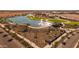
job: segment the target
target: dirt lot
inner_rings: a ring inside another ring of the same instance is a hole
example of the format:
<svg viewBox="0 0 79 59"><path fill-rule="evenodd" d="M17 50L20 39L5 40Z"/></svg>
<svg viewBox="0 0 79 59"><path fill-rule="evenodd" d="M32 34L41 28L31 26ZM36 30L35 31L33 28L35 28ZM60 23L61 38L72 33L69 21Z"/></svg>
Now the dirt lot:
<svg viewBox="0 0 79 59"><path fill-rule="evenodd" d="M37 14L39 13L36 14L37 11L29 11L31 10L22 11L24 10L20 11L19 10L15 11L17 10L13 11L7 10L9 11L0 11L0 17L11 17L15 16L22 15L29 13L35 13L37 17L38 16L42 16L41 15L42 10L40 13L40 15ZM59 13L53 14L51 13L52 16L56 15L64 17L75 20L79 21L79 14L73 14L75 13L72 14L68 13L64 14L66 13L58 14ZM45 17L50 16L48 15L46 16L46 12L45 14L44 12L43 17Z"/></svg>
<svg viewBox="0 0 79 59"><path fill-rule="evenodd" d="M79 21L79 14L55 14L62 17L65 17L69 19L76 20L74 21Z"/></svg>
<svg viewBox="0 0 79 59"><path fill-rule="evenodd" d="M21 15L23 15L31 12L27 11L0 11L0 17L11 17Z"/></svg>
<svg viewBox="0 0 79 59"><path fill-rule="evenodd" d="M36 44L37 46L42 47L43 47L47 44L50 44L48 43L53 41L51 40L56 40L54 39L63 33L63 31L55 29L50 31L48 30L49 28L36 29L28 28L24 27L26 26L20 25L15 26L17 27L12 27L12 29L21 35L25 37Z"/></svg>

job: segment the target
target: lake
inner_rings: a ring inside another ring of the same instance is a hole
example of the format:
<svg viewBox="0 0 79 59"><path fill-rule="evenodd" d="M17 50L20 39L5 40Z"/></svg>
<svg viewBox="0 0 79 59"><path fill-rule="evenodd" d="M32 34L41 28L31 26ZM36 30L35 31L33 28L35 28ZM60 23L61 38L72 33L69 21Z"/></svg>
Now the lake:
<svg viewBox="0 0 79 59"><path fill-rule="evenodd" d="M32 26L36 26L34 27L39 26L39 24L37 24L41 22L38 20L32 20L28 18L26 17L28 16L17 16L15 17L8 18L8 21L10 21L17 24L30 24Z"/></svg>

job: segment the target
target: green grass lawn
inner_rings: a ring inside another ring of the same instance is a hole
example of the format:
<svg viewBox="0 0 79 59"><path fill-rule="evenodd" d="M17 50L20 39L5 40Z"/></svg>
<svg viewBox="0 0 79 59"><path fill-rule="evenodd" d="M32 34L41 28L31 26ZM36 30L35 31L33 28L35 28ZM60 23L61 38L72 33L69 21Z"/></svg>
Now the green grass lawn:
<svg viewBox="0 0 79 59"><path fill-rule="evenodd" d="M52 22L67 22L65 20L59 19L50 19L47 21Z"/></svg>
<svg viewBox="0 0 79 59"><path fill-rule="evenodd" d="M48 19L49 22L65 22L67 20L59 19ZM48 18L42 18L30 16L26 16L30 19L33 20L42 20L40 19L45 20Z"/></svg>
<svg viewBox="0 0 79 59"><path fill-rule="evenodd" d="M75 25L79 25L79 22L70 21L72 22L68 23L65 22L65 24Z"/></svg>
<svg viewBox="0 0 79 59"><path fill-rule="evenodd" d="M66 20L62 19L54 19L42 18L30 16L26 16L30 19L33 20L42 20L40 19L44 20L48 19L49 22L62 22L66 24L75 25L79 25L79 22Z"/></svg>
<svg viewBox="0 0 79 59"><path fill-rule="evenodd" d="M42 18L30 16L26 16L30 19L33 20L42 20L40 19L46 20L46 18Z"/></svg>

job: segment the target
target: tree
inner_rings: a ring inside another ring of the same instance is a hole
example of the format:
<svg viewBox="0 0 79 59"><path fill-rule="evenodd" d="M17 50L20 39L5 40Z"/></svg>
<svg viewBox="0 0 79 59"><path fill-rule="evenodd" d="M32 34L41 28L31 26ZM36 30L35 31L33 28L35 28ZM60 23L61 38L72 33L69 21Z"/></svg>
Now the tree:
<svg viewBox="0 0 79 59"><path fill-rule="evenodd" d="M70 37L66 37L69 39L70 39Z"/></svg>
<svg viewBox="0 0 79 59"><path fill-rule="evenodd" d="M0 19L0 23L6 23L7 22L7 18L5 18L1 17Z"/></svg>
<svg viewBox="0 0 79 59"><path fill-rule="evenodd" d="M37 31L35 31L35 35L34 38L37 39Z"/></svg>
<svg viewBox="0 0 79 59"><path fill-rule="evenodd" d="M6 25L6 28L10 30L11 30L11 27L8 25Z"/></svg>
<svg viewBox="0 0 79 59"><path fill-rule="evenodd" d="M66 45L66 42L62 42L63 45Z"/></svg>
<svg viewBox="0 0 79 59"><path fill-rule="evenodd" d="M61 23L59 23L55 22L52 26L56 28L63 26Z"/></svg>
<svg viewBox="0 0 79 59"><path fill-rule="evenodd" d="M58 47L59 41L56 41L54 46L56 49L57 45Z"/></svg>

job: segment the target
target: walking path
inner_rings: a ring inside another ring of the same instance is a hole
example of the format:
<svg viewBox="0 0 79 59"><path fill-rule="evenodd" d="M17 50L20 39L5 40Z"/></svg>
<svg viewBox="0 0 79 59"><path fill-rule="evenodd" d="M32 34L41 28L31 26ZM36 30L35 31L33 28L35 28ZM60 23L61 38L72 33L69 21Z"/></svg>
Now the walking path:
<svg viewBox="0 0 79 59"><path fill-rule="evenodd" d="M65 40L64 38L64 42L66 42L66 45L64 45L61 43L59 44L57 48L76 48L79 42L78 38L79 38L79 36L78 36L79 34L78 34L77 34L73 36L69 35L67 36L70 36L70 39L66 38Z"/></svg>
<svg viewBox="0 0 79 59"><path fill-rule="evenodd" d="M47 44L44 48L48 48L53 47L51 46L55 44L55 42L60 41L62 37L67 35L67 33L68 33L75 30L76 29L70 29L69 31L66 29L65 29L61 28L67 32L65 33L58 38L53 42L52 43L51 45ZM22 36L14 31L12 30L10 30L11 33L15 33L17 36L21 38L25 41L29 43L32 47L37 48L41 48L39 47L34 43L32 42L28 39L27 39L23 36ZM1 27L5 28L5 27L2 23L1 25L0 23ZM7 30L8 30L8 29L7 28Z"/></svg>
<svg viewBox="0 0 79 59"><path fill-rule="evenodd" d="M79 41L79 40L78 40L74 47L75 48L77 48Z"/></svg>
<svg viewBox="0 0 79 59"><path fill-rule="evenodd" d="M27 39L23 36L19 35L19 34L12 30L9 32L14 33L16 33L17 36L21 38L25 41L29 43L32 47L37 48L39 48L36 44L32 42L28 39Z"/></svg>
<svg viewBox="0 0 79 59"><path fill-rule="evenodd" d="M52 41L51 45L47 44L44 48L48 48L52 47L53 44L54 46L55 42L60 41L62 37L66 35L68 33L65 33L62 35L53 42Z"/></svg>
<svg viewBox="0 0 79 59"><path fill-rule="evenodd" d="M10 30L11 33L15 33L18 37L22 38L24 41L28 42L28 45L29 43L32 47L36 48L39 48L36 44L32 42L28 39L27 39L24 37L15 32L16 31ZM5 28L6 27L2 24L0 24L1 27Z"/></svg>
<svg viewBox="0 0 79 59"><path fill-rule="evenodd" d="M66 31L68 30L61 28L67 32L65 33L58 38L53 42L52 43L51 45L47 44L44 48L48 48L52 47L52 45L56 44L54 43L60 41L62 37L66 36L68 32L69 34L71 31L75 31L75 29L70 29L70 31Z"/></svg>

